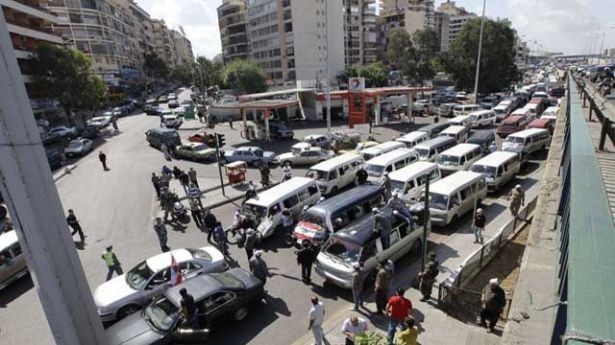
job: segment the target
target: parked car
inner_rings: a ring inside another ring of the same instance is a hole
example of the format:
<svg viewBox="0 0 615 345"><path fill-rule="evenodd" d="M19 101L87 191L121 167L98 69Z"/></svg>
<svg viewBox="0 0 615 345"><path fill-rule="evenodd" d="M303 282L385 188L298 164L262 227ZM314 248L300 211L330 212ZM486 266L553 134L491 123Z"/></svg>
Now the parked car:
<svg viewBox="0 0 615 345"><path fill-rule="evenodd" d="M196 142L203 143L210 147L215 147L216 145L216 138L215 134L209 133L207 133L203 131L199 132L197 132L188 137L188 140L192 142Z"/></svg>
<svg viewBox="0 0 615 345"><path fill-rule="evenodd" d="M107 127L111 124L113 116L106 115L108 116L101 116L95 117L87 121L87 125L95 127L99 129L102 129Z"/></svg>
<svg viewBox="0 0 615 345"><path fill-rule="evenodd" d="M93 150L93 142L88 139L81 138L73 140L69 143L65 149L65 154L68 156L82 156L88 153Z"/></svg>
<svg viewBox="0 0 615 345"><path fill-rule="evenodd" d="M179 266L184 279L189 280L203 273L222 272L229 268L224 256L219 250L212 246L207 246L197 249L178 249L157 255L143 261L129 271L102 284L95 290L94 297L98 313L102 321L110 321L123 318L137 311L154 297L164 292L171 284L171 263L173 258Z"/></svg>
<svg viewBox="0 0 615 345"><path fill-rule="evenodd" d="M51 136L55 137L72 138L76 136L76 129L73 127L60 126L53 128L48 131L48 135Z"/></svg>
<svg viewBox="0 0 615 345"><path fill-rule="evenodd" d="M128 113L124 107L114 107L112 111L113 115L117 117L122 117L126 115Z"/></svg>
<svg viewBox="0 0 615 345"><path fill-rule="evenodd" d="M168 102L168 106L170 109L179 107L180 106L178 101L176 99L172 99Z"/></svg>
<svg viewBox="0 0 615 345"><path fill-rule="evenodd" d="M291 152L282 153L275 158L275 162L280 164L287 165L287 164L294 165L312 165L326 160L334 157L335 155L333 151L326 150L319 147L311 147L304 149L296 149L293 147Z"/></svg>
<svg viewBox="0 0 615 345"><path fill-rule="evenodd" d="M107 329L107 339L111 345L160 344L205 343L210 330L203 327L211 327L228 319L239 321L243 320L248 314L248 309L260 301L265 294L262 282L248 271L241 268L234 268L226 272L199 276L169 289L160 297L149 304L142 312L134 314L119 322ZM181 296L179 292L184 287L193 297L197 307L199 329L194 329L181 319Z"/></svg>
<svg viewBox="0 0 615 345"><path fill-rule="evenodd" d="M174 93L170 93L167 95L167 99L170 101L173 100L177 100L177 95Z"/></svg>
<svg viewBox="0 0 615 345"><path fill-rule="evenodd" d="M225 152L224 157L225 161L228 163L236 161L243 161L254 166L260 166L264 163L272 163L275 157L275 152L267 151L263 151L260 147L252 146L247 146L245 147L241 147L231 151Z"/></svg>
<svg viewBox="0 0 615 345"><path fill-rule="evenodd" d="M212 162L216 161L216 149L208 147L206 144L200 143L189 142L179 146L177 146L175 153L178 158L183 158L192 160L197 161L206 162Z"/></svg>
<svg viewBox="0 0 615 345"><path fill-rule="evenodd" d="M158 103L167 103L168 101L168 99L166 95L162 95L158 97Z"/></svg>
<svg viewBox="0 0 615 345"><path fill-rule="evenodd" d="M292 129L291 129L285 124L281 122L270 122L269 125L270 135L271 139L293 139L294 135L294 133Z"/></svg>
<svg viewBox="0 0 615 345"><path fill-rule="evenodd" d="M181 140L176 130L167 128L161 128L157 127L149 130L145 132L147 143L148 141L149 145L154 147L159 148L164 144L169 147L173 147L181 145Z"/></svg>
<svg viewBox="0 0 615 345"><path fill-rule="evenodd" d="M555 128L555 119L546 117L542 117L534 120L528 124L527 128L534 128L545 129L549 130L550 134L553 134L553 132Z"/></svg>
<svg viewBox="0 0 615 345"><path fill-rule="evenodd" d="M28 274L28 267L15 230L11 230L0 234L0 255L4 256L5 260L0 263L0 290L8 286L15 281L27 274Z"/></svg>

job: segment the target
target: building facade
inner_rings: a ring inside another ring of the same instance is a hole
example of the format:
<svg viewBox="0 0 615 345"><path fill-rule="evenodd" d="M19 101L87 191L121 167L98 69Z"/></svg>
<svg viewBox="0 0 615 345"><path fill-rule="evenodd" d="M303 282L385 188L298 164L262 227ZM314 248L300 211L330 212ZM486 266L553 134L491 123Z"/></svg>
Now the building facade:
<svg viewBox="0 0 615 345"><path fill-rule="evenodd" d="M174 66L182 66L187 65L194 62L194 57L190 40L185 36L185 34L179 31L171 30L171 34L173 41L173 49L175 53L175 57Z"/></svg>
<svg viewBox="0 0 615 345"><path fill-rule="evenodd" d="M440 40L441 52L447 52L451 44L454 41L464 25L469 21L478 17L473 13L468 12L465 8L456 6L456 2L448 0L447 2L440 4L435 13L435 20L436 24L435 27L438 33Z"/></svg>
<svg viewBox="0 0 615 345"><path fill-rule="evenodd" d="M397 28L402 28L411 36L416 32L427 27L434 27L435 23L434 14L434 0L383 0L379 18L378 19L378 29L379 33L378 44L380 48L380 57L383 57L387 44L387 32L392 29Z"/></svg>
<svg viewBox="0 0 615 345"><path fill-rule="evenodd" d="M247 0L247 26L250 57L264 68L270 83L275 85L296 83L304 85L323 83L329 74L330 81L334 82L337 74L344 70L345 63L344 48L344 14L341 1L331 1Z"/></svg>
<svg viewBox="0 0 615 345"><path fill-rule="evenodd" d="M32 70L31 59L35 55L39 45L42 44L61 45L63 42L62 38L54 34L51 27L57 23L57 17L50 11L46 7L46 1L42 0L0 0L0 5L7 24L10 37L30 101L34 114L38 118L40 114L50 113L60 111L57 102L46 97L42 90L36 90L31 87L32 76L31 71Z"/></svg>
<svg viewBox="0 0 615 345"><path fill-rule="evenodd" d="M247 59L250 55L248 39L246 16L246 5L245 0L224 0L221 6L217 8L218 17L218 21L221 39L223 59L225 65L235 59Z"/></svg>
<svg viewBox="0 0 615 345"><path fill-rule="evenodd" d="M366 65L375 62L377 58L378 43L378 36L376 12L376 0L345 0L344 5L344 34L345 56L345 63L347 66L352 65Z"/></svg>

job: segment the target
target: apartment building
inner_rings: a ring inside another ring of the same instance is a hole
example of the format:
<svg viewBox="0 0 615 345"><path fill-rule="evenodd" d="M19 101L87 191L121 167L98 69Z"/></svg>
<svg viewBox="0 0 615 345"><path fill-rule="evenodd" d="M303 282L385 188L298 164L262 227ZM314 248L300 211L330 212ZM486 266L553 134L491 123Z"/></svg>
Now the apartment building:
<svg viewBox="0 0 615 345"><path fill-rule="evenodd" d="M330 81L335 82L337 74L344 70L345 63L344 52L344 13L341 1L327 1L323 0L305 1L275 0L247 0L247 20L248 41L250 45L250 57L263 67L266 72L271 84L297 83L304 85L323 83L327 78L327 62L328 60Z"/></svg>
<svg viewBox="0 0 615 345"><path fill-rule="evenodd" d="M182 29L181 31L171 30L171 34L173 41L173 49L175 53L175 57L174 66L181 66L189 64L194 61L194 57L190 40L186 37Z"/></svg>
<svg viewBox="0 0 615 345"><path fill-rule="evenodd" d="M35 55L39 45L43 43L46 44L58 45L63 43L62 38L54 34L51 28L57 21L56 16L46 8L47 1L41 0L0 0L0 5L7 24L10 37L26 87L34 114L38 118L40 114L51 113L61 111L56 101L47 98L42 90L34 90L31 86L31 58Z"/></svg>
<svg viewBox="0 0 615 345"><path fill-rule="evenodd" d="M476 14L467 11L465 8L456 6L456 2L448 0L448 1L441 4L436 11L437 15L436 16L440 22L440 24L449 23L446 25L441 25L440 27L439 35L441 43L441 51L443 52L448 51L450 44L454 41L464 25L469 21L477 18Z"/></svg>
<svg viewBox="0 0 615 345"><path fill-rule="evenodd" d="M246 4L245 0L224 0L221 6L217 9L222 48L223 59L223 63L227 64L234 59L245 59L249 57L249 48L247 28L246 17Z"/></svg>
<svg viewBox="0 0 615 345"><path fill-rule="evenodd" d="M395 28L402 28L411 36L417 31L429 27L434 27L434 0L383 0L379 18L378 19L379 36L378 43L381 52L381 58L386 50L387 39L386 36L388 31Z"/></svg>
<svg viewBox="0 0 615 345"><path fill-rule="evenodd" d="M346 65L364 65L372 63L376 61L378 54L378 34L376 20L376 0L346 0L344 3L344 31L345 61Z"/></svg>

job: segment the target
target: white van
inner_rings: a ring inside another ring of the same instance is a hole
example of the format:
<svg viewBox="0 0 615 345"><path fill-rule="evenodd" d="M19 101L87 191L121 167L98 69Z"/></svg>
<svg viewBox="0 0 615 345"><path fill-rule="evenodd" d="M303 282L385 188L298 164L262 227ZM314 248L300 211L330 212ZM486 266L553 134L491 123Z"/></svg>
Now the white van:
<svg viewBox="0 0 615 345"><path fill-rule="evenodd" d="M4 262L0 263L0 290L6 287L23 276L29 273L27 264L15 230L11 230L0 234L0 255L4 256L5 260Z"/></svg>
<svg viewBox="0 0 615 345"><path fill-rule="evenodd" d="M549 107L542 113L541 118L547 118L557 120L557 117L559 113L559 106L552 106L550 107Z"/></svg>
<svg viewBox="0 0 615 345"><path fill-rule="evenodd" d="M337 191L354 182L356 177L357 171L363 166L364 161L361 155L354 153L348 153L327 160L319 163L311 167L305 175L314 179L315 179L322 195L335 194Z"/></svg>
<svg viewBox="0 0 615 345"><path fill-rule="evenodd" d="M282 211L286 209L290 209L293 216L297 216L300 212L303 206L312 206L320 199L321 195L315 179L304 177L294 177L289 180L281 183L267 190L258 193L257 197L248 200L242 207L241 211L242 215L253 218L258 225L257 230L263 238L273 235L276 229L281 225Z"/></svg>
<svg viewBox="0 0 615 345"><path fill-rule="evenodd" d="M457 116L452 119L448 120L447 123L452 126L462 126L469 127L471 124L471 119L470 115L459 115L461 116Z"/></svg>
<svg viewBox="0 0 615 345"><path fill-rule="evenodd" d="M477 161L470 167L470 171L483 174L485 177L489 193L495 191L507 183L519 173L521 165L519 154L512 152L496 151Z"/></svg>
<svg viewBox="0 0 615 345"><path fill-rule="evenodd" d="M396 140L396 141L404 143L408 148L412 148L417 145L429 139L429 134L425 132L421 131L414 131L404 135L397 139Z"/></svg>
<svg viewBox="0 0 615 345"><path fill-rule="evenodd" d="M496 124L497 118L495 112L491 110L480 110L482 111L477 111L469 114L470 122L470 127L475 128L492 125Z"/></svg>
<svg viewBox="0 0 615 345"><path fill-rule="evenodd" d="M534 118L535 116L530 109L527 108L527 106L525 107L514 110L511 114L511 116L517 115L526 117L525 118L528 123L531 122Z"/></svg>
<svg viewBox="0 0 615 345"><path fill-rule="evenodd" d="M401 193L400 197L405 201L410 202L419 197L420 194L424 189L426 178L428 177L431 183L441 179L441 175L440 170L437 164L429 162L416 162L399 170L393 172L388 175L391 180L391 190Z"/></svg>
<svg viewBox="0 0 615 345"><path fill-rule="evenodd" d="M454 138L458 143L461 143L466 141L468 137L469 131L468 127L462 126L451 126L444 130L445 131L440 132L438 136L445 136Z"/></svg>
<svg viewBox="0 0 615 345"><path fill-rule="evenodd" d="M454 108L453 115L456 116L468 115L470 113L481 109L480 105L474 104L462 104L464 105L459 105Z"/></svg>
<svg viewBox="0 0 615 345"><path fill-rule="evenodd" d="M487 195L487 188L485 179L483 175L478 173L466 171L459 171L434 183L430 188L429 194L431 221L432 225L445 226L455 222L466 213L473 210L475 204L479 204ZM422 198L425 198L423 193Z"/></svg>
<svg viewBox="0 0 615 345"><path fill-rule="evenodd" d="M455 146L441 153L436 160L436 161L443 175L445 176L461 170L465 170L482 157L482 150L480 145L463 143Z"/></svg>
<svg viewBox="0 0 615 345"><path fill-rule="evenodd" d="M373 158L400 148L404 148L407 146L403 143L395 141L389 141L370 147L360 151L360 153L365 161L367 161Z"/></svg>
<svg viewBox="0 0 615 345"><path fill-rule="evenodd" d="M420 161L434 161L440 153L456 145L456 139L446 136L442 136L431 139L416 146L413 148L418 152Z"/></svg>
<svg viewBox="0 0 615 345"><path fill-rule="evenodd" d="M418 153L413 149L402 148L404 149L398 149L394 151L386 153L377 157L373 158L365 163L365 169L368 174L368 182L378 183L386 171L387 174L400 169L411 163L419 160Z"/></svg>
<svg viewBox="0 0 615 345"><path fill-rule="evenodd" d="M502 144L502 150L521 154L522 158L524 158L528 155L540 150L545 149L549 146L551 139L550 133L547 129L535 128L531 128L511 134L510 134Z"/></svg>

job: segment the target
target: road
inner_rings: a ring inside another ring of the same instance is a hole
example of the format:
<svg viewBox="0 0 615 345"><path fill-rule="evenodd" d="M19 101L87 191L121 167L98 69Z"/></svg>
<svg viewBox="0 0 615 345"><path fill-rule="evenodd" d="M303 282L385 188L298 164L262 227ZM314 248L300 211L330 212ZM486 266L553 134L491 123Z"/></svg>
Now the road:
<svg viewBox="0 0 615 345"><path fill-rule="evenodd" d="M159 213L150 179L151 172L158 172L165 162L161 153L146 144L143 133L150 128L158 126L158 117L139 114L122 118L118 123L122 133L102 139L97 148L107 154L110 171L103 171L95 151L77 161L76 169L56 183L65 210L74 209L86 235L85 246L78 251L91 291L103 282L106 275L106 267L100 256L105 246L112 244L125 270L134 266L144 259L160 252L157 239L152 229L153 218ZM285 248L279 236L263 241L264 257L275 276L267 282L268 296L265 303L254 306L240 327L232 321L217 327L208 344L290 344L306 332L306 316L311 295L316 295L327 300L327 308L332 311L348 307L351 296L349 292L332 287L323 288L323 281L314 273L312 285L303 285L292 249ZM0 299L0 321L3 342L18 344L41 344L54 343L31 280L27 277L1 292ZM207 244L205 235L191 223L184 228L173 228L168 235L170 248L203 246ZM177 161L171 163L183 169L193 166L200 177L205 177L215 185L219 176L216 165ZM239 146L248 144L239 135L238 124L233 131L225 123L215 130L226 134L228 145ZM303 123L295 130L297 139L315 132L325 132L323 123ZM435 245L455 240L455 227L432 233L431 242ZM213 210L225 226L230 224L236 205L229 204ZM380 127L373 129L376 139L384 140L398 136L397 132L389 128ZM276 141L262 147L280 153L288 150L293 141L282 142ZM233 246L230 253L240 266L248 267L244 251ZM184 138L199 127L198 120L184 123L180 132ZM400 260L399 265L405 266L416 260L416 256L410 255ZM530 174L537 177L541 169L539 164ZM257 180L258 175L252 168L248 177ZM303 175L306 169L295 169L294 176ZM189 96L187 91L179 94L180 102ZM274 179L280 179L280 170L274 169ZM467 217L459 227L467 227ZM359 130L366 132L366 126L360 126ZM486 205L494 200L485 200ZM425 118L417 121L425 123Z"/></svg>

